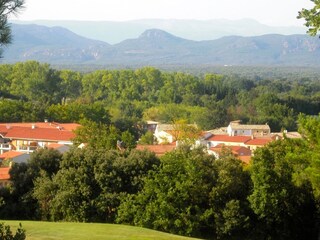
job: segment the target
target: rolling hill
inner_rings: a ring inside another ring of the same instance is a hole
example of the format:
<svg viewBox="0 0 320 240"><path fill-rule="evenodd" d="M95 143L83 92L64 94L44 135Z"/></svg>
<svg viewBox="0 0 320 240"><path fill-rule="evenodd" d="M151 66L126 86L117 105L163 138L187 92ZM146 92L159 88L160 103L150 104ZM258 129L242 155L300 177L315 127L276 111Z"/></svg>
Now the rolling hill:
<svg viewBox="0 0 320 240"><path fill-rule="evenodd" d="M127 39L136 38L143 32L149 29L161 29L174 35L179 37L196 41L208 40L212 40L231 35L248 36L258 36L268 34L281 34L285 35L300 34L306 33L307 27L291 26L276 27L263 24L253 19L242 19L234 20L222 19L200 20L174 19L136 19L138 20L122 21L87 21L45 20L23 21L13 21L13 23L22 24L35 24L49 27L60 26L65 28L79 35L89 38L104 41L113 44L115 44Z"/></svg>
<svg viewBox="0 0 320 240"><path fill-rule="evenodd" d="M232 36L223 37L215 40L201 41L188 40L158 29L150 29L145 31L137 38L128 39L113 45L101 41L89 39L78 35L62 27L48 27L36 25L22 25L12 24L14 40L12 45L5 49L4 56L1 63L11 63L19 61L32 60L54 64L90 64L132 66L152 65L156 66L169 65L199 65L224 66L228 65L245 66L307 66L316 67L320 65L319 59L320 55L320 40L303 34L289 35L270 34L252 37Z"/></svg>

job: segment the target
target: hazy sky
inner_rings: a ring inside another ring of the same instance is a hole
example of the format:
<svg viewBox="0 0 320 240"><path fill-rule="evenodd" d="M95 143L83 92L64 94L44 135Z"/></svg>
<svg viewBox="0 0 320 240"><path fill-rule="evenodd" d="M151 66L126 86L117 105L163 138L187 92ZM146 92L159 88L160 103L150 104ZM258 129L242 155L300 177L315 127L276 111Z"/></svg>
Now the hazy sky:
<svg viewBox="0 0 320 240"><path fill-rule="evenodd" d="M150 18L173 19L196 19L201 20L225 18L226 19L232 19L253 18L264 24L284 26L293 25L302 25L304 21L296 19L298 12L302 8L310 8L313 3L309 0L91 0L87 1L73 0L26 0L26 9L19 14L17 18L11 19L26 20L86 20L99 21L103 20L110 21L119 21Z"/></svg>

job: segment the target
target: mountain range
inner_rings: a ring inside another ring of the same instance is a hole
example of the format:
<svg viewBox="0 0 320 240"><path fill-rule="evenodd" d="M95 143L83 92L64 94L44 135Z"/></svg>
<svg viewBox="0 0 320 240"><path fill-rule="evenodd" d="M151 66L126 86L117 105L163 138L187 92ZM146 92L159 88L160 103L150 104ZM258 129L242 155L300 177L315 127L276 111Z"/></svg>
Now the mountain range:
<svg viewBox="0 0 320 240"><path fill-rule="evenodd" d="M305 34L307 30L307 27L289 26L271 26L263 24L253 19L244 19L234 20L222 19L202 20L170 19L138 19L140 20L122 21L80 21L46 20L24 21L13 21L13 23L20 24L33 24L51 27L59 26L67 29L79 35L92 39L100 40L111 44L115 44L127 39L138 38L141 33L149 29L161 29L173 35L183 38L196 41L208 40L212 40L231 35L244 36L258 36L268 34L281 34L285 35L300 34Z"/></svg>
<svg viewBox="0 0 320 240"><path fill-rule="evenodd" d="M132 66L155 65L153 66L170 65L218 65L223 66L227 65L256 66L320 66L320 39L302 34L287 35L273 34L246 37L242 36L227 36L212 40L195 41L176 36L160 29L150 29L143 32L136 38L128 39L112 45L103 41L90 39L79 35L63 27L50 27L33 24L12 24L13 43L4 49L4 57L0 62L5 63L11 63L19 61L32 60L54 64L90 64Z"/></svg>

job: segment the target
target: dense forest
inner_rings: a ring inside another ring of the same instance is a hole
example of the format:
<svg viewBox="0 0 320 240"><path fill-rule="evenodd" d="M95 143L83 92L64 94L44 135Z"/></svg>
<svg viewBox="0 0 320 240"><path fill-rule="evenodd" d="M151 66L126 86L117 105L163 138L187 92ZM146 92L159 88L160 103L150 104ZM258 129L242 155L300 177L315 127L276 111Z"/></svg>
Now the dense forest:
<svg viewBox="0 0 320 240"><path fill-rule="evenodd" d="M282 129L293 130L297 129L296 121L299 114L316 115L320 112L320 80L315 78L310 79L303 76L299 78L263 79L259 78L255 79L242 77L235 75L208 74L197 76L180 72L164 72L151 67L147 67L135 70L99 70L87 73L82 73L69 70L56 70L45 64L31 61L12 65L0 65L1 98L0 103L0 122L40 121L47 120L61 122L78 122L82 119L105 123L113 123L122 130L128 130L136 136L138 123L148 120L152 120L169 123L179 119L184 119L191 123L196 123L202 129L207 130L227 125L231 120L239 119L246 123L268 123L274 132Z"/></svg>
<svg viewBox="0 0 320 240"><path fill-rule="evenodd" d="M320 160L320 80L306 78L256 79L215 74L196 76L180 72L166 72L150 67L133 70L99 70L88 73L52 69L49 65L36 62L26 62L12 65L0 65L1 96L0 105L0 122L40 121L47 120L61 122L81 122L83 126L76 133L75 143L86 142L88 146L84 149L74 148L62 155L54 149L42 149L33 153L28 163L14 164L10 172L12 184L9 188L0 188L0 219L26 219L51 221L104 222L135 225L183 235L212 239L317 239L319 234L320 188L319 168ZM249 165L245 165L227 152L218 160L208 155L201 149L193 149L183 144L175 150L159 158L152 152L134 150L136 141L144 134L143 121L153 120L169 123L180 120L196 124L205 130L223 126L238 118L246 123L269 123L272 131L289 130L299 130L304 137L300 139L287 139L276 141L256 151L252 161ZM116 150L115 141L120 138L127 144L124 151Z"/></svg>

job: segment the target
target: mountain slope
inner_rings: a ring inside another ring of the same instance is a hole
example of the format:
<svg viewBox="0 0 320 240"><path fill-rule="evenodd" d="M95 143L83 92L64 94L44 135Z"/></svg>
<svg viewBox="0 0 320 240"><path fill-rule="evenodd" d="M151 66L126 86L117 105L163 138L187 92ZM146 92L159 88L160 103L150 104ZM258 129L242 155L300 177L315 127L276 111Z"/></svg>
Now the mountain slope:
<svg viewBox="0 0 320 240"><path fill-rule="evenodd" d="M79 63L85 61L95 60L99 59L101 50L110 47L109 43L88 39L80 36L62 27L55 27L49 28L44 26L34 25L22 25L12 24L13 43L4 51L4 58L11 62L29 60L46 61L51 62L58 61L62 63L69 62Z"/></svg>
<svg viewBox="0 0 320 240"><path fill-rule="evenodd" d="M251 19L230 20L224 19L201 20L153 19L142 19L138 20L124 21L119 22L111 21L69 21L47 20L25 21L13 21L14 23L23 24L34 24L43 25L48 27L59 26L66 28L82 36L103 41L114 44L127 39L136 38L144 31L150 29L160 29L180 37L196 41L209 40L217 39L226 36L234 35L245 36L255 36L269 34L280 34L284 35L299 34L304 34L308 30L304 27L289 26L279 27L270 26L262 24L255 20Z"/></svg>
<svg viewBox="0 0 320 240"><path fill-rule="evenodd" d="M153 65L157 66L166 65L230 65L253 66L261 65L284 66L319 66L320 48L320 40L306 35L289 35L289 36L274 34L252 37L229 36L214 40L206 41L197 41L189 40L178 37L159 29L151 29L144 32L137 38L129 39L123 41L117 44L112 45L99 41L88 39L75 34L63 28L59 27L48 28L43 26L31 25L16 25L12 25L14 39L13 44L5 49L3 62L14 62L28 60L34 60L56 64L93 64L125 66L132 66Z"/></svg>

